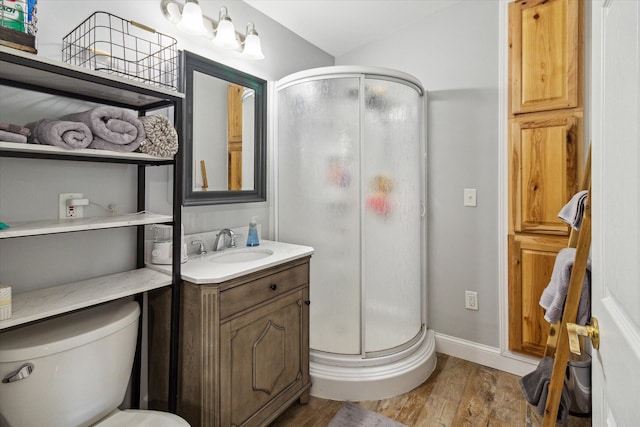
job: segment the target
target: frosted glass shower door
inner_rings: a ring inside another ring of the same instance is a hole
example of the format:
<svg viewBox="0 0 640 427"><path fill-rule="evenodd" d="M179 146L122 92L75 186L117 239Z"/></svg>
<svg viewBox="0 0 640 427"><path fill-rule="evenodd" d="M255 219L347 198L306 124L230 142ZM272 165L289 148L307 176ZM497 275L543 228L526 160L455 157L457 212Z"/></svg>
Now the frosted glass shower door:
<svg viewBox="0 0 640 427"><path fill-rule="evenodd" d="M405 344L418 335L422 327L421 302L422 295L421 270L421 245L422 241L421 214L422 191L421 178L422 151L421 147L420 132L421 97L414 88L398 82L365 78L365 103L362 152L363 222L363 232L362 239L364 352L369 353L387 350Z"/></svg>
<svg viewBox="0 0 640 427"><path fill-rule="evenodd" d="M360 243L360 211L359 148L360 142L359 77L343 77L301 82L280 90L278 96L278 127L277 224L279 240L313 246L315 250L311 269L310 306L311 348L326 352L345 354L361 354Z"/></svg>

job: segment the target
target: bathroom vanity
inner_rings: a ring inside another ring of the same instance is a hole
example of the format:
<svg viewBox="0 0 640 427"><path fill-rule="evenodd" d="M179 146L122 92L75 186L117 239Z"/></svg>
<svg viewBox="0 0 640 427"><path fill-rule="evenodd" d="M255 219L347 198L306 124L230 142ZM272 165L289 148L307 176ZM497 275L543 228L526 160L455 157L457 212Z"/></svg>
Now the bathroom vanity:
<svg viewBox="0 0 640 427"><path fill-rule="evenodd" d="M225 250L225 256L250 253L272 253L260 259L243 262L217 262L222 254L212 253L191 259L181 268L183 277L180 330L181 337L178 375L178 414L194 426L266 426L298 398L304 404L308 399L311 385L309 374L309 267L312 248L276 242L263 241L259 247ZM158 315L166 313L164 297L151 298L151 310ZM150 381L165 381L157 376L166 373L166 368L150 371ZM150 342L166 340L166 332L155 331Z"/></svg>

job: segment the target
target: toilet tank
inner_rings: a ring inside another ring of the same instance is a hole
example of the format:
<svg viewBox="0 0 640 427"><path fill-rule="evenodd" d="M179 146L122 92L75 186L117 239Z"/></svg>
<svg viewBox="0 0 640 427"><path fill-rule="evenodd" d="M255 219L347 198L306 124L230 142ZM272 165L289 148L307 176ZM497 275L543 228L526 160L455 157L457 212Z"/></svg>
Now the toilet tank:
<svg viewBox="0 0 640 427"><path fill-rule="evenodd" d="M127 389L133 363L137 341L138 320L140 311L138 304L132 301L119 301L62 316L0 334L0 378L4 379L27 363L33 364L34 369L30 375L18 381L0 384L0 427L6 423L11 426L47 426L51 427L88 426L109 414L122 403Z"/></svg>

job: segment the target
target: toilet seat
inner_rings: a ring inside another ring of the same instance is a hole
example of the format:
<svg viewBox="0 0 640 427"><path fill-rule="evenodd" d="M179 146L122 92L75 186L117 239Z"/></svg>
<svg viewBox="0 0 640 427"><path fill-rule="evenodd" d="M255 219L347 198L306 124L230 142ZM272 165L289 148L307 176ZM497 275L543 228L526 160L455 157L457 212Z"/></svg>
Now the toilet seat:
<svg viewBox="0 0 640 427"><path fill-rule="evenodd" d="M128 427L132 426L141 427L190 427L190 424L180 417L170 413L158 411L140 410L124 410L122 411L116 411L93 426L96 427Z"/></svg>

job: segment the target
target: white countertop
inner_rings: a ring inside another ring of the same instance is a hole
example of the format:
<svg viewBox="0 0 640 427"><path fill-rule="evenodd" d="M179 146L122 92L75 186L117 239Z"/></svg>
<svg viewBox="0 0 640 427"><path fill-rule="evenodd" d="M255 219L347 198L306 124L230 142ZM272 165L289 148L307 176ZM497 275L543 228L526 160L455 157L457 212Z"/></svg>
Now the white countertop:
<svg viewBox="0 0 640 427"><path fill-rule="evenodd" d="M181 279L197 284L219 283L254 272L313 254L314 250L312 247L268 240L261 240L259 246L251 248L245 247L232 248L216 252L209 252L203 255L190 255L188 261L181 265ZM268 250L273 251L273 254L261 259L243 262L211 262L214 257L222 253L229 253L236 250L249 251L254 250L259 251ZM172 265L157 265L148 263L146 267L166 273L171 275Z"/></svg>

